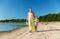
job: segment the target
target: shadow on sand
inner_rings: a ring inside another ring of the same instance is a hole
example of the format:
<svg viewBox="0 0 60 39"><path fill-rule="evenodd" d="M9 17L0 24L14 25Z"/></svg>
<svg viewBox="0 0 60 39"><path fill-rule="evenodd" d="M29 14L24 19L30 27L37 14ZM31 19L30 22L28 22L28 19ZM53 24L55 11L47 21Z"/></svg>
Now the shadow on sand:
<svg viewBox="0 0 60 39"><path fill-rule="evenodd" d="M41 30L36 32L44 32L55 31L60 31L60 29L54 29L50 30Z"/></svg>

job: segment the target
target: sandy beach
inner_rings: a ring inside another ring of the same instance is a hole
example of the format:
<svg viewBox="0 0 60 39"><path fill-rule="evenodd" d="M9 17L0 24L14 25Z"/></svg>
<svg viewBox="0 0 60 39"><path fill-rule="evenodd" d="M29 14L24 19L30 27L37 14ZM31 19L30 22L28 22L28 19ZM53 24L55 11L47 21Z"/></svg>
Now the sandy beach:
<svg viewBox="0 0 60 39"><path fill-rule="evenodd" d="M54 22L42 23L43 22L39 23L38 27L38 31L36 32L33 31L31 34L28 30L28 27L23 27L9 32L0 32L0 39L60 39L60 22Z"/></svg>

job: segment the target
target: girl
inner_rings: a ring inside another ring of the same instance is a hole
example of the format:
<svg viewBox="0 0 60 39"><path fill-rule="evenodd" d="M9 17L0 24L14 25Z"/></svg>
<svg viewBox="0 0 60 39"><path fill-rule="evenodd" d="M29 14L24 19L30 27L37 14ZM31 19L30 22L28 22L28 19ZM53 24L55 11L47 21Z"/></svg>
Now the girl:
<svg viewBox="0 0 60 39"><path fill-rule="evenodd" d="M39 23L38 17L34 17L34 21L35 31L37 31L38 21Z"/></svg>

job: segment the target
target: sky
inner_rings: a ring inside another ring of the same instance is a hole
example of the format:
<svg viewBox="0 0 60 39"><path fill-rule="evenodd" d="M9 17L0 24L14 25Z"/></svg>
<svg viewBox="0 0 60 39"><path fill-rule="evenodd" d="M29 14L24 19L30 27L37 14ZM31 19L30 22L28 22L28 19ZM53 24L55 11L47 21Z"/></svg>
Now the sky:
<svg viewBox="0 0 60 39"><path fill-rule="evenodd" d="M30 7L32 7L33 13L34 11L35 16L41 16L46 15L51 13L51 14L60 12L60 0L0 0L0 20L9 19L25 19L26 18Z"/></svg>

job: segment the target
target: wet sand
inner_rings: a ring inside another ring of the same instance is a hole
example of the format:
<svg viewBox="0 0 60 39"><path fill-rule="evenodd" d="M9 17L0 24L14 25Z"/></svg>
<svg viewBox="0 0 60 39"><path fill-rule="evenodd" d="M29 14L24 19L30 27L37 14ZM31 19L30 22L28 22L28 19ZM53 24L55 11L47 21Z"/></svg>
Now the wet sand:
<svg viewBox="0 0 60 39"><path fill-rule="evenodd" d="M42 23L39 23L38 27L37 32L34 32L34 31L30 33L28 30L28 27L23 27L9 32L0 32L0 39L60 39L60 22L47 22L49 23L45 22L40 22Z"/></svg>

